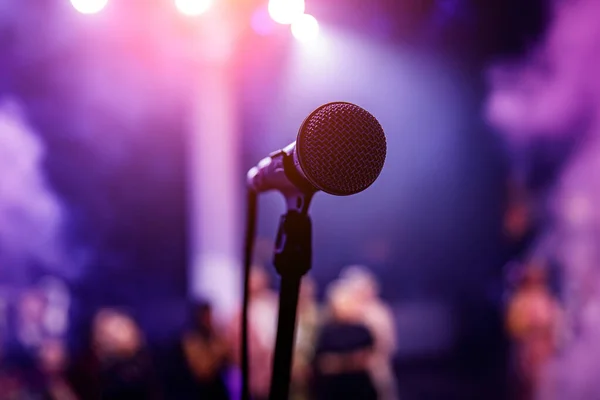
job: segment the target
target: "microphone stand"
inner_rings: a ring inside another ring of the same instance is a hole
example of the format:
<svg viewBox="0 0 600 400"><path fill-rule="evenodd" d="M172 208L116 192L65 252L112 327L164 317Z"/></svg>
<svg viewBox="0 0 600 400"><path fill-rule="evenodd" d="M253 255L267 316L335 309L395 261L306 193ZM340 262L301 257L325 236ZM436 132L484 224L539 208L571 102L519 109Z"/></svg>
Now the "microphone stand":
<svg viewBox="0 0 600 400"><path fill-rule="evenodd" d="M278 273L281 277L281 285L279 297L279 313L271 382L269 400L288 400L294 347L295 343L295 330L297 310L301 279L311 269L312 249L312 224L307 212L310 196L304 197L300 196L287 203L296 206L289 208L287 213L281 217L275 246L273 263Z"/></svg>

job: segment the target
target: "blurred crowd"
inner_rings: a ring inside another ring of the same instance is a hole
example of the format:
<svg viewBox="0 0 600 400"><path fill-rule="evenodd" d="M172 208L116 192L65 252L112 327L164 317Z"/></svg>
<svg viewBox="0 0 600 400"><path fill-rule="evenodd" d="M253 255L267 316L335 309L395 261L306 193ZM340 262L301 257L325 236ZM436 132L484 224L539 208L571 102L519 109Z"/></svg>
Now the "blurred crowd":
<svg viewBox="0 0 600 400"><path fill-rule="evenodd" d="M55 281L53 286L44 283L24 290L16 296L17 301L3 303L1 324L2 344L0 348L0 399L48 399L61 400L84 399L227 399L239 397L240 315L224 324L216 323L210 303L194 303L190 310L189 322L182 332L177 345L170 349L167 357L155 357L140 326L126 309L115 307L100 308L92 318L85 347L75 350L67 346L69 293ZM397 394L392 365L396 336L392 311L379 297L377 282L369 270L359 265L345 268L338 278L327 287L323 304L319 304L314 281L309 277L304 278L299 299L295 355L292 375L291 398L295 400L343 398L348 399L397 399ZM253 399L268 399L277 320L278 296L270 283L270 275L261 267L253 267L250 280L249 344L251 369L250 384Z"/></svg>
<svg viewBox="0 0 600 400"><path fill-rule="evenodd" d="M563 307L551 285L547 268L538 264L534 263L521 268L507 303L506 312L506 325L512 344L511 367L513 382L513 391L512 398L519 400L534 399L538 395L543 372L548 363L557 355L560 344L566 332L563 319Z"/></svg>

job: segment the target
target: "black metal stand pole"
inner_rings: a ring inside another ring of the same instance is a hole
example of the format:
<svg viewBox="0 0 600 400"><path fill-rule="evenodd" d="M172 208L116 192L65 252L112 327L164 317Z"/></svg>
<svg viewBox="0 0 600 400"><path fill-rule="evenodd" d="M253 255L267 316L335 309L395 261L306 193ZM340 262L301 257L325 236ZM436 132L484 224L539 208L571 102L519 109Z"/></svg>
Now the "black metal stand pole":
<svg viewBox="0 0 600 400"><path fill-rule="evenodd" d="M281 286L279 298L279 312L277 333L269 400L288 400L289 392L295 338L295 330L298 299L302 276L306 274L311 268L312 250L312 242L311 222L308 214L295 211L290 211L281 218L274 257L274 264L281 278Z"/></svg>

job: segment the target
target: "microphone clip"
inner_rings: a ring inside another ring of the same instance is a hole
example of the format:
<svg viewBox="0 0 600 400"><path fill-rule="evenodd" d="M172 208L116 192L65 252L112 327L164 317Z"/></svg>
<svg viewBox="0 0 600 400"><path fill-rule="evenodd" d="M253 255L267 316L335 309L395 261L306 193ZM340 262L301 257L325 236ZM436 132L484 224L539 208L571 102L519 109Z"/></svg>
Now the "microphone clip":
<svg viewBox="0 0 600 400"><path fill-rule="evenodd" d="M276 239L273 259L273 263L277 271L282 278L290 278L299 279L311 269L312 253L312 223L309 214L290 209L287 213L281 216L279 227Z"/></svg>

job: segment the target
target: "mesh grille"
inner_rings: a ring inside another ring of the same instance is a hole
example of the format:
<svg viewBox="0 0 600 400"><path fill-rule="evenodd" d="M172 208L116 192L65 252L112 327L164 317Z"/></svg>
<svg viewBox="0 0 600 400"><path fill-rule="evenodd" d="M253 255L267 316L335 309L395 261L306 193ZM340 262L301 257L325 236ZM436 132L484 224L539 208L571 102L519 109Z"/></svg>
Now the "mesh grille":
<svg viewBox="0 0 600 400"><path fill-rule="evenodd" d="M307 117L300 129L296 144L296 153L306 178L315 186L325 192L335 195L350 195L363 191L377 179L383 167L386 155L386 140L382 127L373 115L360 107L353 104L341 102L336 102L322 105Z"/></svg>

